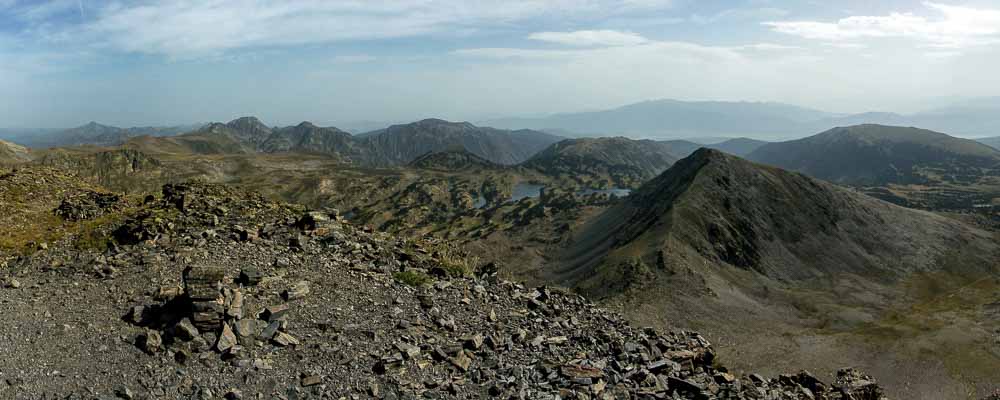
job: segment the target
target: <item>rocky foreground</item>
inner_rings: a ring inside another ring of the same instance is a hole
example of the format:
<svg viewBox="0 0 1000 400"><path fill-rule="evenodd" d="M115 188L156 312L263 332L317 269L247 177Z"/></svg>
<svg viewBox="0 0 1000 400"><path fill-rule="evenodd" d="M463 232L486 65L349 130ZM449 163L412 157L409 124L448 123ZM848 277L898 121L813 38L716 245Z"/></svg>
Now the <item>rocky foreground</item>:
<svg viewBox="0 0 1000 400"><path fill-rule="evenodd" d="M310 212L221 186L192 183L165 187L161 198L148 198L139 205L101 195L77 195L57 207L60 218L91 220L104 235L101 246L84 246L71 234L49 243L32 243L28 251L0 251L0 399L217 399L421 398L626 399L882 399L876 380L848 368L833 383L823 383L805 371L769 379L756 375L739 376L719 365L707 339L693 332L661 332L629 326L620 316L596 307L578 295L551 288L529 288L497 278L497 265L476 266L443 243L407 241L340 222L335 211Z"/></svg>

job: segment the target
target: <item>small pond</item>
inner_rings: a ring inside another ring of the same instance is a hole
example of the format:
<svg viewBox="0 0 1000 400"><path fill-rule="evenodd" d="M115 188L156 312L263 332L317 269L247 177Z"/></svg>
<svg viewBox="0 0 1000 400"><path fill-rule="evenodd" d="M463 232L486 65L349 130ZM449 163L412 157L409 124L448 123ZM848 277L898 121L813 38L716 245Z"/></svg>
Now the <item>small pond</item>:
<svg viewBox="0 0 1000 400"><path fill-rule="evenodd" d="M536 198L541 196L541 191L544 187L544 185L524 183L517 183L513 188L512 195L509 201L512 202L517 202L526 198Z"/></svg>
<svg viewBox="0 0 1000 400"><path fill-rule="evenodd" d="M631 189L612 188L607 189L584 189L576 193L581 196L586 196L594 194L608 194L614 197L626 197L631 193Z"/></svg>

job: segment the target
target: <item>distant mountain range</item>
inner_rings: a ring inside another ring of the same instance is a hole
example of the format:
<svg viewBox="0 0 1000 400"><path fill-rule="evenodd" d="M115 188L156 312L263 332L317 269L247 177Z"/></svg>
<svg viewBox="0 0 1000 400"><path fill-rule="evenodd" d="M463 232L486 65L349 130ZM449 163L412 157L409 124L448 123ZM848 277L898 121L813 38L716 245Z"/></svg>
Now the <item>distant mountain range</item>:
<svg viewBox="0 0 1000 400"><path fill-rule="evenodd" d="M401 125L394 125L384 129L367 133L362 136L361 141L373 152L372 157L376 162L392 165L405 164L426 153L459 147L492 162L507 165L517 164L526 160L548 146L564 138L539 131L525 130L510 131L486 127L479 127L467 122L450 122L438 119L426 119L418 122Z"/></svg>
<svg viewBox="0 0 1000 400"><path fill-rule="evenodd" d="M674 100L656 100L632 104L610 110L561 114L538 118L518 118L489 120L484 123L494 126L512 129L521 128L555 130L572 132L580 136L605 136L620 135L643 138L676 138L706 136L737 136L776 137L799 134L802 125L812 121L834 117L830 113L777 103L731 102L689 102Z"/></svg>
<svg viewBox="0 0 1000 400"><path fill-rule="evenodd" d="M511 131L476 126L466 122L452 122L436 119L429 119L403 125L395 125L385 129L355 136L334 127L320 127L308 122L288 127L270 127L253 117L244 117L225 123L212 123L199 130L172 137L131 139L128 143L154 153L166 149L173 152L187 151L200 154L233 153L309 153L326 155L365 166L396 166L405 165L426 154L457 149L462 149L489 162L504 165L520 163L549 145L563 138L545 133L527 130Z"/></svg>
<svg viewBox="0 0 1000 400"><path fill-rule="evenodd" d="M747 155L747 159L803 173L832 182L860 185L913 184L946 181L969 181L1000 167L1000 151L976 141L954 137L941 133L923 129L866 124L832 129L810 137L791 141L766 144Z"/></svg>
<svg viewBox="0 0 1000 400"><path fill-rule="evenodd" d="M677 138L715 136L732 137L751 137L763 139L784 139L801 137L807 132L817 132L840 126L849 126L869 123L904 126L915 126L969 137L1000 136L1000 97L961 102L950 106L912 114L873 112L854 114L838 114L779 103L757 102L693 102L673 100L658 100L641 102L603 111L556 114L544 117L496 119L485 121L487 125L511 129L534 129L559 132L567 136L611 136L622 135L635 138Z"/></svg>
<svg viewBox="0 0 1000 400"><path fill-rule="evenodd" d="M123 128L105 125L93 122L81 126L63 130L38 129L20 130L6 130L0 133L4 134L6 138L19 144L33 148L42 148L87 145L106 146L114 146L122 144L131 138L147 135L152 136L171 136L197 129L201 125L193 125L162 127L139 127Z"/></svg>
<svg viewBox="0 0 1000 400"><path fill-rule="evenodd" d="M395 163L421 155L431 148L438 148L436 143L416 150L421 154L408 154L409 142L398 148L384 147L401 138L387 139L399 131L408 131L404 137L422 137L416 141L422 145L429 135L436 136L461 135L472 152L504 164L510 164L525 160L533 155L507 149L508 154L482 154L486 149L475 150L476 142L490 136L486 127L515 131L505 138L531 148L531 140L550 145L552 137L606 137L621 136L640 139L686 139L704 144L708 138L753 138L757 140L787 140L838 127L872 124L919 127L963 137L1000 137L1000 97L969 100L938 108L910 114L886 112L869 112L853 114L840 114L775 102L683 101L669 99L645 101L605 110L556 114L529 118L501 118L482 121L478 126L467 123L443 124L441 120L431 119L379 129L372 129L382 124L375 122L352 123L346 130L336 129L345 134L355 133L354 138L364 138L387 133L382 144L387 152L379 157ZM79 127L61 130L43 129L0 129L0 138L30 147L70 146L83 144L114 145L137 136L170 136L199 129L202 125L119 128L92 122ZM318 131L309 127L299 127L302 137L272 142L273 149L294 148L300 144L306 147L343 146L342 139L327 143L295 143L314 140ZM261 140L272 127L246 120L241 123L250 125L229 127L251 135L240 140ZM748 153L747 147L722 149L733 154ZM518 137L517 130L531 130L529 137Z"/></svg>

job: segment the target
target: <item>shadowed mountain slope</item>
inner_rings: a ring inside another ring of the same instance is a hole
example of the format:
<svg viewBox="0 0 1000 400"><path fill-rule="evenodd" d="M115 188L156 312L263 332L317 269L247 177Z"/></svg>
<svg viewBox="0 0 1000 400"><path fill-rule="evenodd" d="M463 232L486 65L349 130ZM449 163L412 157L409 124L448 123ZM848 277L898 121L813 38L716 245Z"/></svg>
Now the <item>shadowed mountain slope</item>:
<svg viewBox="0 0 1000 400"><path fill-rule="evenodd" d="M454 148L443 151L430 152L417 158L408 164L411 167L422 169L445 171L461 171L491 169L497 169L503 167L472 153L462 148Z"/></svg>
<svg viewBox="0 0 1000 400"><path fill-rule="evenodd" d="M349 133L333 127L320 127L308 122L303 122L295 126L276 129L267 140L263 143L262 150L269 153L282 152L299 152L338 155L351 159L358 159L363 153Z"/></svg>
<svg viewBox="0 0 1000 400"><path fill-rule="evenodd" d="M592 224L605 234L583 233L582 237L599 239L616 248L629 245L640 239L654 239L664 233L663 239L690 246L707 259L782 280L802 280L838 273L852 273L888 278L931 268L935 265L934 254L939 256L966 242L993 249L985 234L952 220L929 213L906 209L792 172L756 164L715 150L701 149L637 190L622 204L608 211L612 219L620 221L610 229L601 223Z"/></svg>

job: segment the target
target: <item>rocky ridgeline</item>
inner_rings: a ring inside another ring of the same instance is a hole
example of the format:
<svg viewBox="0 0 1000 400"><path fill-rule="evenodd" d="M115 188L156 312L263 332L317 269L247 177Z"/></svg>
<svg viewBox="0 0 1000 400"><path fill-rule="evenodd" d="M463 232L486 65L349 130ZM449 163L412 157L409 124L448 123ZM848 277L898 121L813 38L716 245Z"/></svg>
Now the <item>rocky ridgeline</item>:
<svg viewBox="0 0 1000 400"><path fill-rule="evenodd" d="M440 242L409 241L342 223L333 212L311 212L221 186L187 184L165 186L162 199L149 199L143 209L114 232L114 241L104 253L89 254L59 244L12 261L1 277L18 283L17 288L0 289L0 310L5 316L0 341L9 345L0 350L0 398L263 398L503 398L548 399L688 398L703 399L881 399L881 391L873 379L853 370L843 370L829 385L804 372L769 379L756 375L740 376L717 365L710 343L697 333L634 328L615 313L593 306L581 296L552 288L530 288L498 278L496 265L482 266L463 276ZM44 299L73 299L63 303Z"/></svg>

